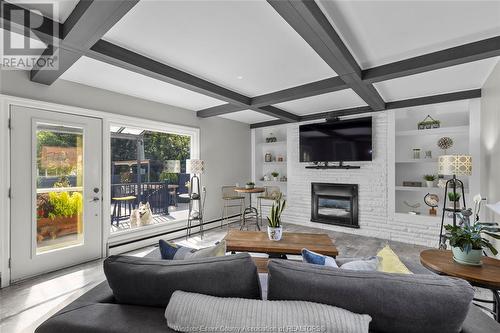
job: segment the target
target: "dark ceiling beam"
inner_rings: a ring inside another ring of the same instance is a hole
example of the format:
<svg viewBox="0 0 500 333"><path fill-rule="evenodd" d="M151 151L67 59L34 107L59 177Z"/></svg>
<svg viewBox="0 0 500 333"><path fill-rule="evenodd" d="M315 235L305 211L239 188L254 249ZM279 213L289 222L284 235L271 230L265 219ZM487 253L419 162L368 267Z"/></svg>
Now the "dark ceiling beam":
<svg viewBox="0 0 500 333"><path fill-rule="evenodd" d="M481 98L481 89L474 89L472 90L460 91L456 92L420 97L397 101L387 102L387 109L395 109L419 106L449 102L477 98ZM367 106L359 107L322 112L303 116L300 117L300 121L307 121L345 116L377 112ZM251 124L249 128L258 128L285 124L285 122L277 120L279 121L269 121Z"/></svg>
<svg viewBox="0 0 500 333"><path fill-rule="evenodd" d="M338 77L332 77L298 86L258 96L251 98L251 107L262 107L294 100L323 94L348 88L344 81ZM197 116L203 118L221 115L245 110L239 106L228 104L217 106L197 111Z"/></svg>
<svg viewBox="0 0 500 333"><path fill-rule="evenodd" d="M103 40L99 40L86 54L87 56L106 63L153 78L196 92L233 104L239 111L248 109L278 118L282 119L288 122L297 121L299 116L274 107L257 108L251 105L251 99L248 97L195 76L139 54Z"/></svg>
<svg viewBox="0 0 500 333"><path fill-rule="evenodd" d="M345 45L315 1L311 0L266 0L285 20L316 52L347 84L353 90L371 107L376 111L385 109L385 102L373 86L369 83L364 82L361 78L361 69Z"/></svg>
<svg viewBox="0 0 500 333"><path fill-rule="evenodd" d="M383 81L440 69L493 57L500 56L500 36L478 41L415 57L368 69L362 71L362 75L365 82L371 83Z"/></svg>
<svg viewBox="0 0 500 333"><path fill-rule="evenodd" d="M250 98L238 93L217 85L213 83L177 69L147 57L104 40L100 40L92 46L86 56L90 57L103 62L137 73L153 78L193 91L221 100L238 105L242 106L250 104Z"/></svg>
<svg viewBox="0 0 500 333"><path fill-rule="evenodd" d="M35 66L30 73L31 80L38 83L49 85L54 82L81 57L93 45L127 13L131 9L136 5L139 0L119 0L109 1L87 0L80 0L76 6L62 26L62 40L54 45L49 45L41 57L44 58L57 54L58 59L57 66L57 70L50 66L50 62L43 61L41 66Z"/></svg>
<svg viewBox="0 0 500 333"><path fill-rule="evenodd" d="M421 97L408 99L390 102L387 102L387 109L394 109L410 107L441 103L455 101L477 98L481 98L481 89L475 89L471 90L461 91L443 94Z"/></svg>

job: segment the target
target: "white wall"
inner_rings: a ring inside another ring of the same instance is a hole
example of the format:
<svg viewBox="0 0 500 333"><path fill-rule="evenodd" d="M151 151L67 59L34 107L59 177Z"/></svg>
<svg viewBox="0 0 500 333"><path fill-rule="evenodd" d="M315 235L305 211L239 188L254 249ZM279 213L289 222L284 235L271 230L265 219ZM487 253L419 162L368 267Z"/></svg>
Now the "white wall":
<svg viewBox="0 0 500 333"><path fill-rule="evenodd" d="M242 123L218 117L201 119L196 116L196 112L176 107L149 101L63 80L57 80L51 87L29 81L27 72L9 70L1 72L0 85L0 93L20 97L67 105L157 121L200 128L200 155L206 164L206 173L202 178L203 183L207 188L207 194L205 215L207 220L220 218L220 186L226 184L244 183L251 176L251 146L249 125Z"/></svg>
<svg viewBox="0 0 500 333"><path fill-rule="evenodd" d="M481 137L483 168L481 180L482 195L487 198L488 203L494 204L500 200L500 61L495 67L482 88L481 109ZM487 212L486 217L500 222L500 216L493 216L492 212ZM500 242L496 241L496 248L500 250Z"/></svg>

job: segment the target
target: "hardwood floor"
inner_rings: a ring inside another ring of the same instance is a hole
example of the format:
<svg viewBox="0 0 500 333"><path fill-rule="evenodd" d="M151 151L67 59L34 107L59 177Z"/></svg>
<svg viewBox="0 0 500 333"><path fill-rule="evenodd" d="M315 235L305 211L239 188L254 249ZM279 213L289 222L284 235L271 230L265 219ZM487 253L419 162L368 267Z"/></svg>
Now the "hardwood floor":
<svg viewBox="0 0 500 333"><path fill-rule="evenodd" d="M20 282L4 289L0 290L0 333L33 332L38 325L56 312L105 279L102 267L102 260L97 260ZM335 232L330 232L320 229L288 224L284 227L286 231L317 233L326 232L333 240L341 256L348 257L373 255L384 245L389 244L400 257L406 260L418 262L420 253L425 247L373 238ZM179 244L197 248L211 245L220 240L226 235L227 229L216 228L206 232L203 240L197 235L188 239L178 239ZM146 248L127 253L128 255L143 256L153 250L153 245Z"/></svg>

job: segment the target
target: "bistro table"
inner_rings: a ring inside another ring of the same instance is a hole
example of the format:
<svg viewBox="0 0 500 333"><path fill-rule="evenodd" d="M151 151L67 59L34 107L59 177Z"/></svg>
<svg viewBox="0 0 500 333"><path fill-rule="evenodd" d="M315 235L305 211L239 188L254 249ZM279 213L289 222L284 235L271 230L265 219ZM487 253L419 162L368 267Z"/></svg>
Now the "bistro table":
<svg viewBox="0 0 500 333"><path fill-rule="evenodd" d="M489 303L493 305L493 311L479 304L474 304L493 314L495 319L500 323L500 260L483 256L481 266L470 266L457 263L453 260L452 252L448 250L426 249L420 253L420 260L423 266L438 274L451 276L461 278L467 281L474 286L490 289L493 294L493 301L478 299L474 299L476 302Z"/></svg>
<svg viewBox="0 0 500 333"><path fill-rule="evenodd" d="M257 208L252 206L252 194L261 193L265 192L265 188L261 187L247 188L241 188L237 187L233 190L239 193L247 194L249 198L250 202L250 203L249 207L246 207L243 213L243 218L242 223L240 229L241 231L246 225L246 214L255 215L257 229L260 231L260 228L258 218L258 212Z"/></svg>

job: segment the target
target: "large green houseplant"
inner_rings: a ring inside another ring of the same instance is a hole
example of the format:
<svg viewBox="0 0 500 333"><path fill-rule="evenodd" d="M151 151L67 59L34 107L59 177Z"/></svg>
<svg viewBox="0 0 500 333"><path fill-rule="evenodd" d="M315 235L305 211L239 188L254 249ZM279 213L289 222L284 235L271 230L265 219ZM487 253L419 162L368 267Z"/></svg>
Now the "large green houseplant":
<svg viewBox="0 0 500 333"><path fill-rule="evenodd" d="M471 208L457 213L460 222L457 226L450 225L446 225L445 228L447 232L446 237L449 241L452 248L453 258L458 263L469 265L480 265L481 258L483 249L489 249L495 256L498 252L488 239L482 236L486 235L496 239L500 239L500 228L498 227L498 223L490 222L470 222L470 216L473 215Z"/></svg>
<svg viewBox="0 0 500 333"><path fill-rule="evenodd" d="M275 199L270 212L270 216L267 217L268 223L268 235L270 240L280 241L282 234L281 215L286 205L286 201L283 196L281 192Z"/></svg>

